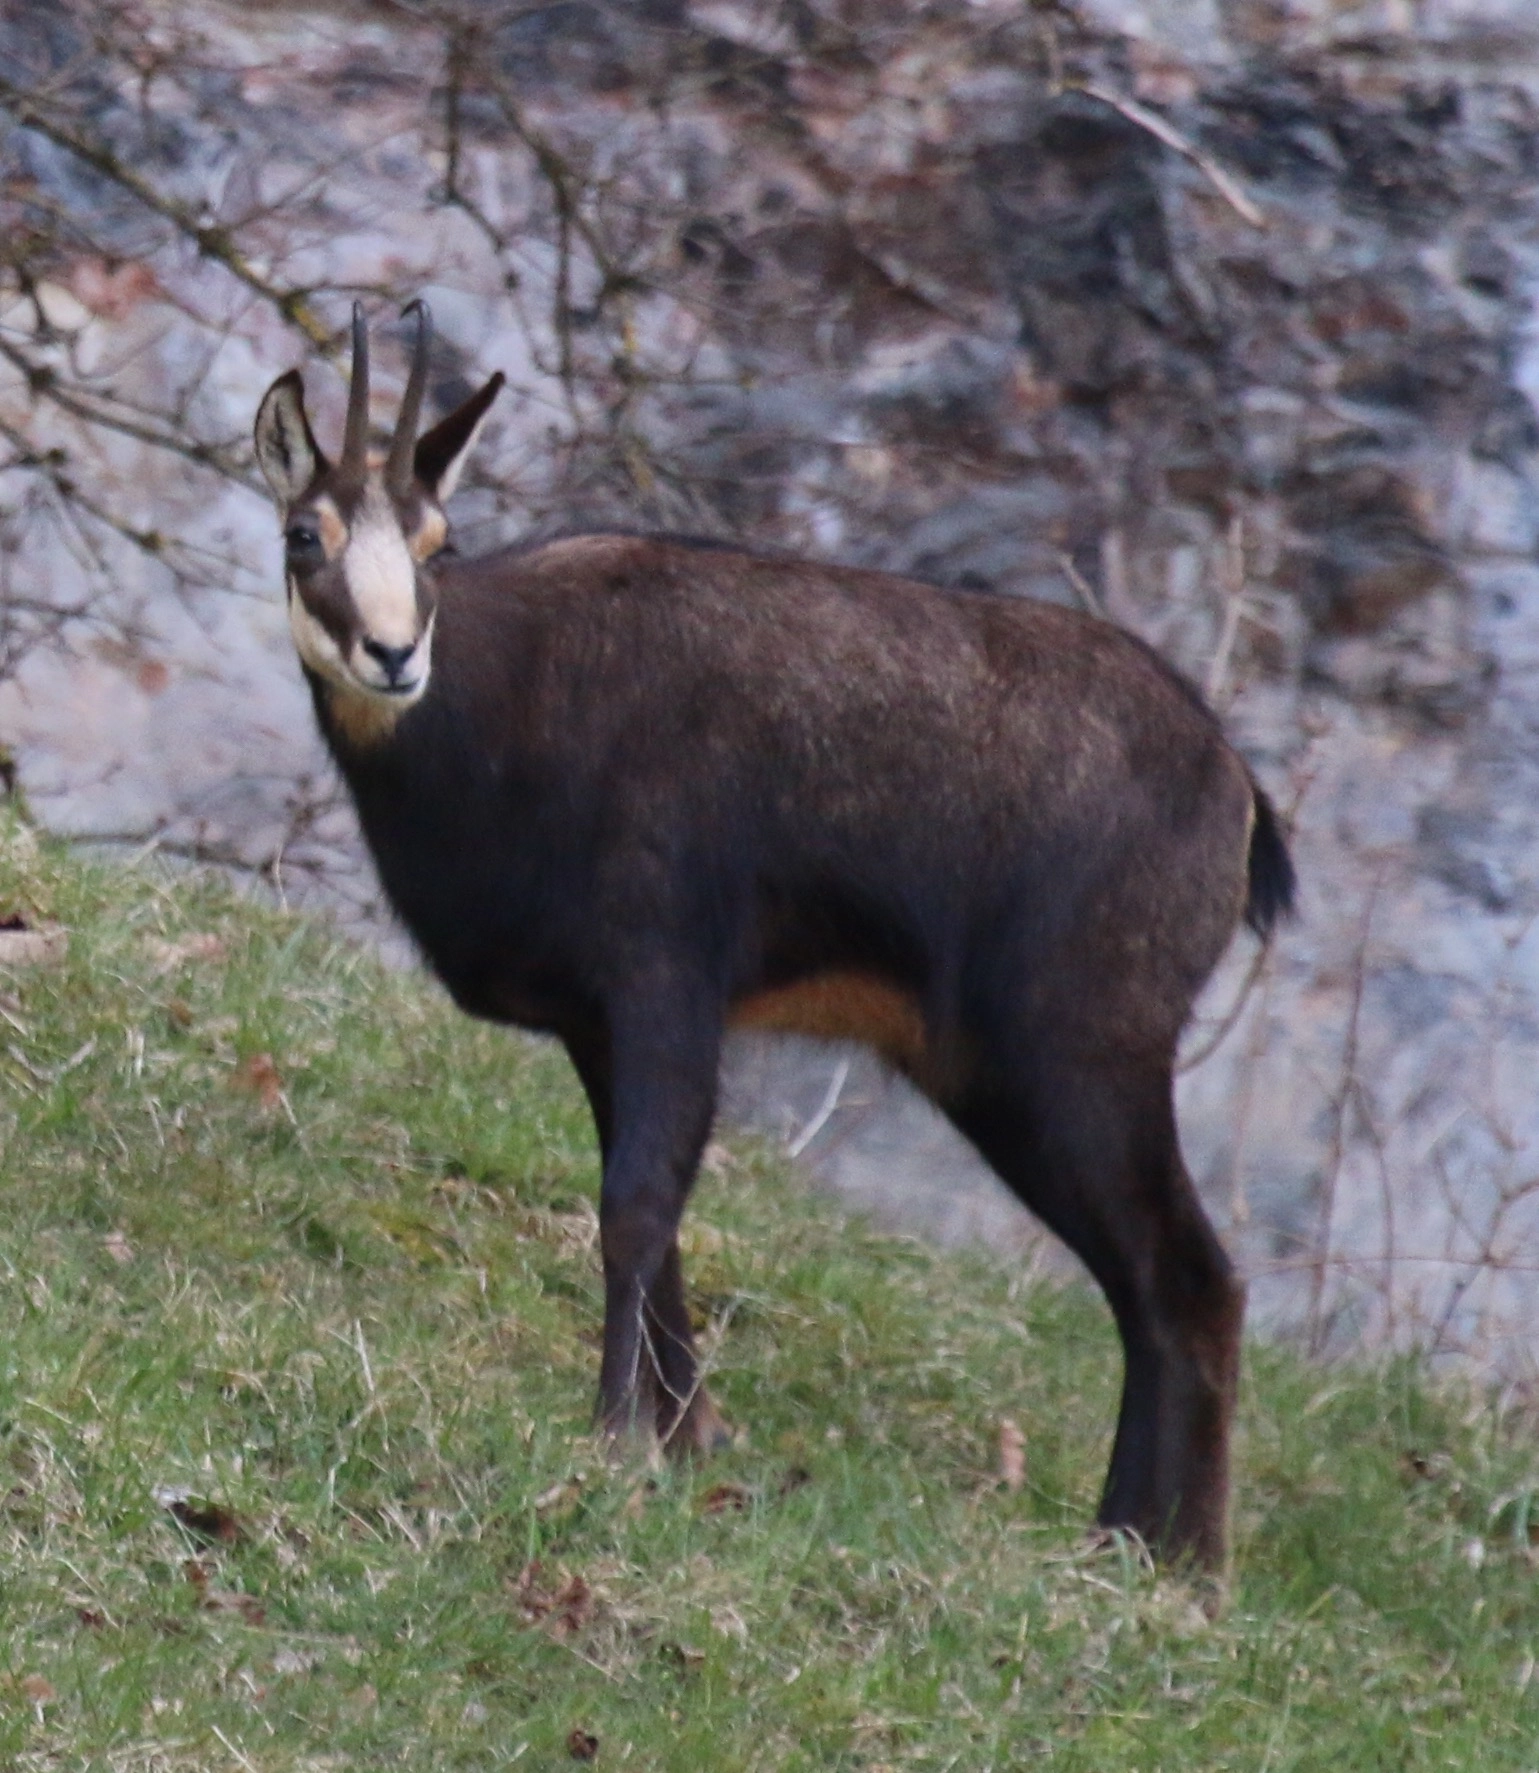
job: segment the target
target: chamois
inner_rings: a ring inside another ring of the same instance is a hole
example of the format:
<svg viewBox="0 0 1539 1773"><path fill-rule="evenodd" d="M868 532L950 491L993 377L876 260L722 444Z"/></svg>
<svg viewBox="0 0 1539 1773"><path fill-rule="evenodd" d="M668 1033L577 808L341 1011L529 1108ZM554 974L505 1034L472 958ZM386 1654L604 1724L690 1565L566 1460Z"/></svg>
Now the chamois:
<svg viewBox="0 0 1539 1773"><path fill-rule="evenodd" d="M429 356L429 316L420 304L404 403L384 460L368 453L368 338L357 306L343 453L334 465L316 444L296 369L274 382L255 420L256 453L283 517L289 618L322 732L348 785L388 899L459 1006L473 1015L553 1035L564 1044L591 1105L602 1157L600 1218L605 1314L597 1419L606 1433L705 1451L727 1434L696 1365L676 1234L713 1118L723 1032L736 1024L864 1040L927 1093L1021 1199L1081 1257L1108 1298L1124 1346L1124 1389L1099 1521L1208 1568L1226 1557L1228 1453L1245 1294L1184 1170L1172 1105L1174 1049L1195 997L1243 917L1261 938L1291 906L1294 874L1273 808L1197 694L1147 647L1110 624L1058 606L665 535L587 533L462 561L445 553L445 504L503 377L416 439Z"/></svg>

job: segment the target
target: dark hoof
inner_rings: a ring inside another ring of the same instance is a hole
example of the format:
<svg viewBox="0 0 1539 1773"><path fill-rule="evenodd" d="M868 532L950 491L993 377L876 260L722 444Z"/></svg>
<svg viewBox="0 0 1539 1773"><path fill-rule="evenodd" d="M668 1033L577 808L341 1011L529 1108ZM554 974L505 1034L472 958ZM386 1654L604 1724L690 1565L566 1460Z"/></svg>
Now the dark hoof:
<svg viewBox="0 0 1539 1773"><path fill-rule="evenodd" d="M705 1456L730 1446L733 1438L730 1427L717 1409L705 1388L701 1386L696 1390L685 1409L670 1430L661 1432L662 1443L670 1456L683 1459Z"/></svg>

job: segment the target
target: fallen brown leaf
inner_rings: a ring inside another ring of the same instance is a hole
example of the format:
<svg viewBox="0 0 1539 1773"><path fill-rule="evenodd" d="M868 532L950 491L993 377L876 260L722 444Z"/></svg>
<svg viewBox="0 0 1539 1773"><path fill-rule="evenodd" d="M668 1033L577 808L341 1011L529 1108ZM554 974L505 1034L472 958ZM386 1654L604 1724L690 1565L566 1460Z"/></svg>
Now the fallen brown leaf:
<svg viewBox="0 0 1539 1773"><path fill-rule="evenodd" d="M156 1498L183 1527L196 1536L213 1543L234 1544L244 1538L244 1529L237 1515L225 1506L169 1489L163 1489L156 1492Z"/></svg>
<svg viewBox="0 0 1539 1773"><path fill-rule="evenodd" d="M739 1483L724 1481L714 1485L704 1492L699 1501L698 1506L701 1513L707 1515L717 1515L729 1512L743 1512L748 1509L753 1499L751 1490Z"/></svg>
<svg viewBox="0 0 1539 1773"><path fill-rule="evenodd" d="M231 1612L239 1615L244 1622L253 1626L261 1626L265 1621L265 1608L257 1598L246 1594L230 1591L210 1590L202 1602L204 1609L213 1612Z"/></svg>
<svg viewBox="0 0 1539 1773"><path fill-rule="evenodd" d="M103 1241L106 1251L118 1265L123 1266L133 1261L134 1251L123 1231L118 1229L106 1235Z"/></svg>
<svg viewBox="0 0 1539 1773"><path fill-rule="evenodd" d="M522 1615L529 1623L545 1625L557 1639L564 1640L577 1635L592 1617L596 1603L591 1588L582 1576L559 1569L551 1579L547 1577L540 1560L532 1560L520 1573L513 1586Z"/></svg>
<svg viewBox="0 0 1539 1773"><path fill-rule="evenodd" d="M283 1098L283 1083L272 1055L264 1052L249 1056L236 1067L233 1079L235 1086L256 1095L264 1109L271 1110L280 1106Z"/></svg>
<svg viewBox="0 0 1539 1773"><path fill-rule="evenodd" d="M553 1485L536 1498L533 1505L537 1514L544 1514L558 1507L575 1501L581 1491L582 1480L575 1476Z"/></svg>
<svg viewBox="0 0 1539 1773"><path fill-rule="evenodd" d="M567 1750L570 1757L575 1760L585 1762L593 1762L597 1757L600 1745L599 1738L590 1731L577 1727L570 1732L567 1741Z"/></svg>
<svg viewBox="0 0 1539 1773"><path fill-rule="evenodd" d="M705 1662L705 1652L694 1645L672 1641L668 1641L660 1644L658 1653L662 1659L671 1663L682 1672L690 1672Z"/></svg>
<svg viewBox="0 0 1539 1773"><path fill-rule="evenodd" d="M55 1700L57 1696L56 1690L48 1679L40 1674L32 1673L21 1677L18 1684L23 1695L34 1704L46 1704Z"/></svg>

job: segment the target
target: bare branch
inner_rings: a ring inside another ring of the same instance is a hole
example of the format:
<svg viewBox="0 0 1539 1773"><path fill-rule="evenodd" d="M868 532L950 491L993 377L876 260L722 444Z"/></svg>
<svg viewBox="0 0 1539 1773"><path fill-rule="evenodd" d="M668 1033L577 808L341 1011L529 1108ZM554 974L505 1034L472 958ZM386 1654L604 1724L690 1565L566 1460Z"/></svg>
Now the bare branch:
<svg viewBox="0 0 1539 1773"><path fill-rule="evenodd" d="M20 126L33 130L70 153L136 199L144 207L168 222L206 258L221 265L236 279L272 305L314 345L329 352L335 345L335 333L311 306L309 291L283 288L259 274L228 228L201 219L192 208L170 197L125 162L109 145L88 135L78 124L68 125L32 93L0 75L0 104L8 108Z"/></svg>

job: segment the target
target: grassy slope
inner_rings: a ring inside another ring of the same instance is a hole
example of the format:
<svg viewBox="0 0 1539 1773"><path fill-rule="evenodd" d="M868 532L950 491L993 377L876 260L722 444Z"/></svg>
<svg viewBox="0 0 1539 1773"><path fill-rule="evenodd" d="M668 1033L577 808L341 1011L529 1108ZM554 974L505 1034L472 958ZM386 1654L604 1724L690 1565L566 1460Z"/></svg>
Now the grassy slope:
<svg viewBox="0 0 1539 1773"><path fill-rule="evenodd" d="M1277 1352L1251 1355L1240 1451L1236 1583L1228 1615L1209 1625L1182 1584L1084 1544L1113 1411L1116 1361L1103 1310L1077 1290L1025 1289L999 1270L839 1226L752 1153L722 1161L700 1187L685 1246L721 1401L747 1440L699 1472L610 1470L586 1433L599 1323L592 1142L573 1079L553 1052L458 1017L434 994L311 928L238 905L217 886L86 868L0 822L0 911L57 919L73 932L64 964L0 981L0 1765L24 1769L563 1766L596 1735L599 1764L657 1768L1003 1768L1048 1761L1058 1769L1531 1768L1539 1764L1539 1615L1528 1508L1539 1478L1529 1433L1476 1398L1432 1390L1411 1370L1319 1373ZM1000 1418L1023 1427L1029 1476L1017 1494L995 1483ZM191 936L217 936L222 953L176 957Z"/></svg>

